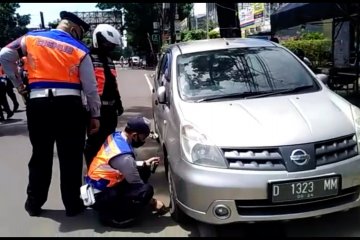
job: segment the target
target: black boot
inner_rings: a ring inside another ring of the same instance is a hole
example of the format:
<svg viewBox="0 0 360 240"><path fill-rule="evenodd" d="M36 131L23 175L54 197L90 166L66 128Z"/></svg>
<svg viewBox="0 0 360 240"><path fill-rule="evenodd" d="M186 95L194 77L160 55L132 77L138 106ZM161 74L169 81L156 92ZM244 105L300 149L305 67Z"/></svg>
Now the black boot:
<svg viewBox="0 0 360 240"><path fill-rule="evenodd" d="M13 112L16 112L17 111L19 107L19 103L17 102L14 103Z"/></svg>
<svg viewBox="0 0 360 240"><path fill-rule="evenodd" d="M41 214L42 210L41 208L36 206L33 204L28 200L27 200L25 204L25 210L27 211L30 216L39 216Z"/></svg>
<svg viewBox="0 0 360 240"><path fill-rule="evenodd" d="M8 113L7 111L7 119L10 119L14 114L14 112L13 111L9 111Z"/></svg>

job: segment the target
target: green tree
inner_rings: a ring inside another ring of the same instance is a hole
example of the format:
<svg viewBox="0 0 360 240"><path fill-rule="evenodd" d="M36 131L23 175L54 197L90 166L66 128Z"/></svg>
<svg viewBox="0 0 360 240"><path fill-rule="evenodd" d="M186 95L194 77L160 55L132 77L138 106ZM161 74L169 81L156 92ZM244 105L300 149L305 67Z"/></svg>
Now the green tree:
<svg viewBox="0 0 360 240"><path fill-rule="evenodd" d="M102 10L109 9L115 9L119 10L123 9L125 16L125 22L124 26L126 30L127 38L128 45L132 46L137 53L141 55L148 53L152 50L151 49L148 38L148 34L152 35L153 29L153 22L157 20L159 16L157 6L153 3L98 3L96 6Z"/></svg>
<svg viewBox="0 0 360 240"><path fill-rule="evenodd" d="M131 47L128 46L124 48L123 51L123 56L124 58L128 58L132 56L133 55L133 51Z"/></svg>
<svg viewBox="0 0 360 240"><path fill-rule="evenodd" d="M137 54L141 55L148 53L152 50L151 49L148 38L148 33L150 36L153 32L153 22L158 20L161 16L160 11L161 13L162 4L154 3L99 3L95 6L102 10L109 9L124 10L125 20L124 26L126 30L128 46L129 44ZM177 3L179 19L183 20L184 18L188 17L192 9L193 5L192 3Z"/></svg>
<svg viewBox="0 0 360 240"><path fill-rule="evenodd" d="M217 31L213 30L209 32L209 38L211 39L216 38L220 38L220 33Z"/></svg>
<svg viewBox="0 0 360 240"><path fill-rule="evenodd" d="M56 28L60 21L60 19L56 19L58 20L55 20L51 22L48 23L49 28L54 29Z"/></svg>
<svg viewBox="0 0 360 240"><path fill-rule="evenodd" d="M182 20L188 17L190 14L193 8L193 3L177 3L178 12L179 16L179 19Z"/></svg>
<svg viewBox="0 0 360 240"><path fill-rule="evenodd" d="M25 27L30 23L30 15L20 15L16 13L16 9L20 7L19 3L0 3L0 47L2 47L19 37L26 33L29 30Z"/></svg>
<svg viewBox="0 0 360 240"><path fill-rule="evenodd" d="M187 41L197 40L206 39L206 31L202 29L198 29L196 30L190 30L182 32L181 33L181 40L186 42Z"/></svg>

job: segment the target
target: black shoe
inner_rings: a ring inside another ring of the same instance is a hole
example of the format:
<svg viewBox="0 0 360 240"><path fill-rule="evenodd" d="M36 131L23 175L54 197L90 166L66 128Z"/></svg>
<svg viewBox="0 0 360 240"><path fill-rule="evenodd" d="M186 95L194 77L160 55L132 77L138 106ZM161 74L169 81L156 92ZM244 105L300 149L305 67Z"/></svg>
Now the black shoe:
<svg viewBox="0 0 360 240"><path fill-rule="evenodd" d="M67 209L66 212L66 216L71 217L73 217L83 212L87 207L83 205L77 208L71 209Z"/></svg>
<svg viewBox="0 0 360 240"><path fill-rule="evenodd" d="M14 106L13 112L16 112L17 111L19 107L19 103L15 103Z"/></svg>
<svg viewBox="0 0 360 240"><path fill-rule="evenodd" d="M126 228L130 227L134 224L136 219L135 218L119 219L110 218L106 219L103 218L99 221L105 226L107 226L115 228Z"/></svg>
<svg viewBox="0 0 360 240"><path fill-rule="evenodd" d="M10 111L11 112L7 113L7 119L10 119L14 114L14 112Z"/></svg>
<svg viewBox="0 0 360 240"><path fill-rule="evenodd" d="M25 209L31 217L32 216L39 216L41 214L42 210L40 207L37 207L33 205L28 201L26 201L25 205Z"/></svg>

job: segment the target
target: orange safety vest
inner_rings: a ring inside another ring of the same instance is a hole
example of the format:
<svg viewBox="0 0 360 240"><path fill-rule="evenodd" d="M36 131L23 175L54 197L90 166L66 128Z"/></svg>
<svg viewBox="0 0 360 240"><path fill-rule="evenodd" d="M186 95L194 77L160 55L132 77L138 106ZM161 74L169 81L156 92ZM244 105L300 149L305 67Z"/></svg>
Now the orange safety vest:
<svg viewBox="0 0 360 240"><path fill-rule="evenodd" d="M25 37L25 43L27 50L27 66L30 89L37 88L56 88L81 89L81 84L79 76L79 66L82 60L89 52L88 48L65 32L58 30L53 30L49 31L43 30L29 32Z"/></svg>
<svg viewBox="0 0 360 240"><path fill-rule="evenodd" d="M99 94L101 97L103 92L105 84L105 76L103 63L100 60L98 56L99 55L93 54L91 56L92 58L95 74L96 77L98 94ZM111 59L109 57L108 59L108 64L112 74L116 77L115 78L117 77L116 69L115 65Z"/></svg>
<svg viewBox="0 0 360 240"><path fill-rule="evenodd" d="M6 73L3 71L3 68L1 64L0 66L0 77L4 77L2 76Z"/></svg>
<svg viewBox="0 0 360 240"><path fill-rule="evenodd" d="M105 142L100 149L90 165L87 177L85 178L87 183L91 185L96 189L103 190L108 187L112 187L122 181L124 177L121 172L113 168L109 164L109 160L117 156L125 154L132 154L135 158L132 147L128 143L122 136L120 132L115 132L107 137Z"/></svg>

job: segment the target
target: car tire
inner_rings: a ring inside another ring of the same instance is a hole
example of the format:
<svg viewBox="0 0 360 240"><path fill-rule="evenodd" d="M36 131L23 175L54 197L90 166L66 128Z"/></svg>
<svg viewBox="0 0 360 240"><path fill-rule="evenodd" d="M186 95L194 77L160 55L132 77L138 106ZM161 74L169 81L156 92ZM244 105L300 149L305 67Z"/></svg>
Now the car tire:
<svg viewBox="0 0 360 240"><path fill-rule="evenodd" d="M154 129L157 134L159 133L158 128L157 122L155 120L154 113L153 115L154 125ZM161 144L160 143L160 137L156 138L157 143Z"/></svg>
<svg viewBox="0 0 360 240"><path fill-rule="evenodd" d="M198 221L197 225L199 237L218 237L218 234L217 229L215 225L199 222Z"/></svg>
<svg viewBox="0 0 360 240"><path fill-rule="evenodd" d="M180 223L186 223L189 218L185 213L181 210L176 202L176 198L175 193L173 190L173 184L172 175L170 167L168 169L168 182L170 199L169 208L170 209L169 211L172 218L175 222Z"/></svg>

